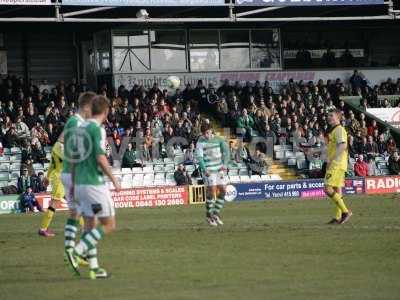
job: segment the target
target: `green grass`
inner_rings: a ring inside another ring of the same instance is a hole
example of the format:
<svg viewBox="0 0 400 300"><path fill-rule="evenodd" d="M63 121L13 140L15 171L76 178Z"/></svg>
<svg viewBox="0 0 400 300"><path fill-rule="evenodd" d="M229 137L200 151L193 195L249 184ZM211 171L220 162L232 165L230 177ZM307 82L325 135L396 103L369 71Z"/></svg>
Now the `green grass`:
<svg viewBox="0 0 400 300"><path fill-rule="evenodd" d="M205 225L203 207L199 206L150 209L129 209L117 211L118 231L101 241L99 249L101 264L114 274L110 280L89 281L85 269L83 278L75 278L63 263L63 230L66 214L60 213L56 215L53 226L58 236L52 239L45 239L37 236L36 231L41 215L0 215L0 299L70 299L175 299L308 299L380 299L400 299L400 257L400 200L391 196L367 196L350 198L348 202L354 213L353 219L343 226L331 226L325 225L334 209L329 201L293 201L287 200L228 204L223 213L225 224L224 228L209 228Z"/></svg>

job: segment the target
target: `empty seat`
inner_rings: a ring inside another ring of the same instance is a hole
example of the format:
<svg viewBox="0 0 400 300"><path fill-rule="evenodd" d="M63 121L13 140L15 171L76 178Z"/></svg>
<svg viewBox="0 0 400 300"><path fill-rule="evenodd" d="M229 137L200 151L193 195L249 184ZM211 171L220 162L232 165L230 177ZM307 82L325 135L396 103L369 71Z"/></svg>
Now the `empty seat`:
<svg viewBox="0 0 400 300"><path fill-rule="evenodd" d="M123 175L122 176L122 182L132 182L132 174L125 174Z"/></svg>
<svg viewBox="0 0 400 300"><path fill-rule="evenodd" d="M252 180L250 181L257 181L255 182L260 181L261 181L261 176L259 175L251 175L250 179Z"/></svg>
<svg viewBox="0 0 400 300"><path fill-rule="evenodd" d="M21 149L18 147L12 147L10 150L11 154L21 154Z"/></svg>
<svg viewBox="0 0 400 300"><path fill-rule="evenodd" d="M144 167L143 168L143 173L153 173L153 166L146 166Z"/></svg>
<svg viewBox="0 0 400 300"><path fill-rule="evenodd" d="M143 171L141 167L136 167L132 168L133 175L134 174L143 173Z"/></svg>
<svg viewBox="0 0 400 300"><path fill-rule="evenodd" d="M8 163L0 163L0 172L9 172L10 166Z"/></svg>
<svg viewBox="0 0 400 300"><path fill-rule="evenodd" d="M167 164L165 167L165 172L171 172L175 171L175 167L174 164Z"/></svg>
<svg viewBox="0 0 400 300"><path fill-rule="evenodd" d="M249 176L247 175L241 175L240 177L240 181L243 182L249 182L251 180Z"/></svg>
<svg viewBox="0 0 400 300"><path fill-rule="evenodd" d="M121 171L122 174L132 174L132 169L130 168L122 168Z"/></svg>
<svg viewBox="0 0 400 300"><path fill-rule="evenodd" d="M287 164L289 165L287 166L296 166L296 158L288 158Z"/></svg>
<svg viewBox="0 0 400 300"><path fill-rule="evenodd" d="M282 178L277 174L271 174L270 177L271 175L271 180L282 180Z"/></svg>
<svg viewBox="0 0 400 300"><path fill-rule="evenodd" d="M159 172L164 172L164 166L162 165L155 165L154 168L154 172L161 173Z"/></svg>
<svg viewBox="0 0 400 300"><path fill-rule="evenodd" d="M261 180L265 181L270 180L271 180L271 179L270 175L263 174L262 176L261 174Z"/></svg>
<svg viewBox="0 0 400 300"><path fill-rule="evenodd" d="M132 181L122 181L121 184L121 188L132 188Z"/></svg>
<svg viewBox="0 0 400 300"><path fill-rule="evenodd" d="M239 175L238 174L238 169L229 169L228 175L231 176Z"/></svg>
<svg viewBox="0 0 400 300"><path fill-rule="evenodd" d="M304 159L300 160L297 160L297 169L302 170L307 168L308 166L307 161Z"/></svg>
<svg viewBox="0 0 400 300"><path fill-rule="evenodd" d="M236 175L232 176L229 176L229 179L231 183L236 183L240 182L240 177Z"/></svg>
<svg viewBox="0 0 400 300"><path fill-rule="evenodd" d="M0 175L0 181L7 181L8 183L9 177L9 173L7 172L1 172Z"/></svg>
<svg viewBox="0 0 400 300"><path fill-rule="evenodd" d="M164 158L164 163L169 164L169 163L173 163L174 161L170 158Z"/></svg>
<svg viewBox="0 0 400 300"><path fill-rule="evenodd" d="M247 168L243 168L239 170L239 175L248 175L248 169Z"/></svg>
<svg viewBox="0 0 400 300"><path fill-rule="evenodd" d="M16 163L12 163L10 166L10 171L15 171L13 170L18 171L19 171L21 167L21 166L20 162Z"/></svg>

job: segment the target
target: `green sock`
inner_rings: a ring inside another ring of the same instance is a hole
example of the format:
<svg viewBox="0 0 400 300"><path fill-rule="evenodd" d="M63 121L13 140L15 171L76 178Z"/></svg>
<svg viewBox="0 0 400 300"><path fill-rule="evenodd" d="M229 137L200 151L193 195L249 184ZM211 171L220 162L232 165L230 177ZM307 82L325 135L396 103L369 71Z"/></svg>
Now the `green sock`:
<svg viewBox="0 0 400 300"><path fill-rule="evenodd" d="M224 205L224 199L217 198L215 203L214 206L214 213L219 214L222 209Z"/></svg>
<svg viewBox="0 0 400 300"><path fill-rule="evenodd" d="M98 245L98 241L102 239L104 235L104 231L102 226L99 226L87 232L85 232L82 236L80 241L76 247L75 246L75 251L78 255L82 255L89 250L94 248Z"/></svg>
<svg viewBox="0 0 400 300"><path fill-rule="evenodd" d="M68 218L64 229L65 241L64 240L65 249L71 248L75 247L75 243L76 235L78 228L79 222L76 220Z"/></svg>

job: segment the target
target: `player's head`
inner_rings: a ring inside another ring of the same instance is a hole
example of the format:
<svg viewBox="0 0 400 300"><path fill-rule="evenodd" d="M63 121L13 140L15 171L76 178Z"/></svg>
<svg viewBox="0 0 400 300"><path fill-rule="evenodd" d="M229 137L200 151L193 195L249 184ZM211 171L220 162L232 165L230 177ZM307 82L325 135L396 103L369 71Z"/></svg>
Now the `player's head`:
<svg viewBox="0 0 400 300"><path fill-rule="evenodd" d="M109 112L109 105L110 107L109 101L105 96L101 95L98 95L93 98L91 111L92 113L92 117L96 119L102 123L106 120Z"/></svg>
<svg viewBox="0 0 400 300"><path fill-rule="evenodd" d="M86 118L90 118L92 114L92 103L93 99L96 95L95 93L91 92L85 92L80 95L78 100L79 104L79 111L82 117Z"/></svg>
<svg viewBox="0 0 400 300"><path fill-rule="evenodd" d="M212 132L212 128L210 124L208 123L204 123L201 127L201 131L203 135L206 139L211 139L213 134Z"/></svg>
<svg viewBox="0 0 400 300"><path fill-rule="evenodd" d="M334 109L330 109L328 112L328 117L327 119L330 126L334 126L340 123L341 117L341 111L335 108Z"/></svg>

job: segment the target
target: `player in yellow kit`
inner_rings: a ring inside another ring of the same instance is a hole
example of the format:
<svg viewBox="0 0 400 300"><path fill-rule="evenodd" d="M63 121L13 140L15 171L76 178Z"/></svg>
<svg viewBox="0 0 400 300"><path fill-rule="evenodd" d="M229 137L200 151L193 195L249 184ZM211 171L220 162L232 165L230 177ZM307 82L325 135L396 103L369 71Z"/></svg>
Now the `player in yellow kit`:
<svg viewBox="0 0 400 300"><path fill-rule="evenodd" d="M51 197L51 201L48 208L43 217L39 231L39 235L46 237L51 237L55 235L49 228L51 222L53 218L55 211L55 201L61 201L64 199L65 193L63 185L61 179L61 174L63 167L63 140L61 136L57 142L53 146L51 154L51 160L47 175L47 179L50 181L52 188Z"/></svg>
<svg viewBox="0 0 400 300"><path fill-rule="evenodd" d="M342 193L342 189L344 185L345 177L345 172L347 171L348 161L348 156L347 133L344 127L340 125L341 111L335 109L328 111L328 122L330 126L330 130L328 135L327 156L327 161L325 179L325 193L334 203L336 207L335 216L328 224L342 224L348 221L352 214L352 213L346 206L343 200Z"/></svg>

